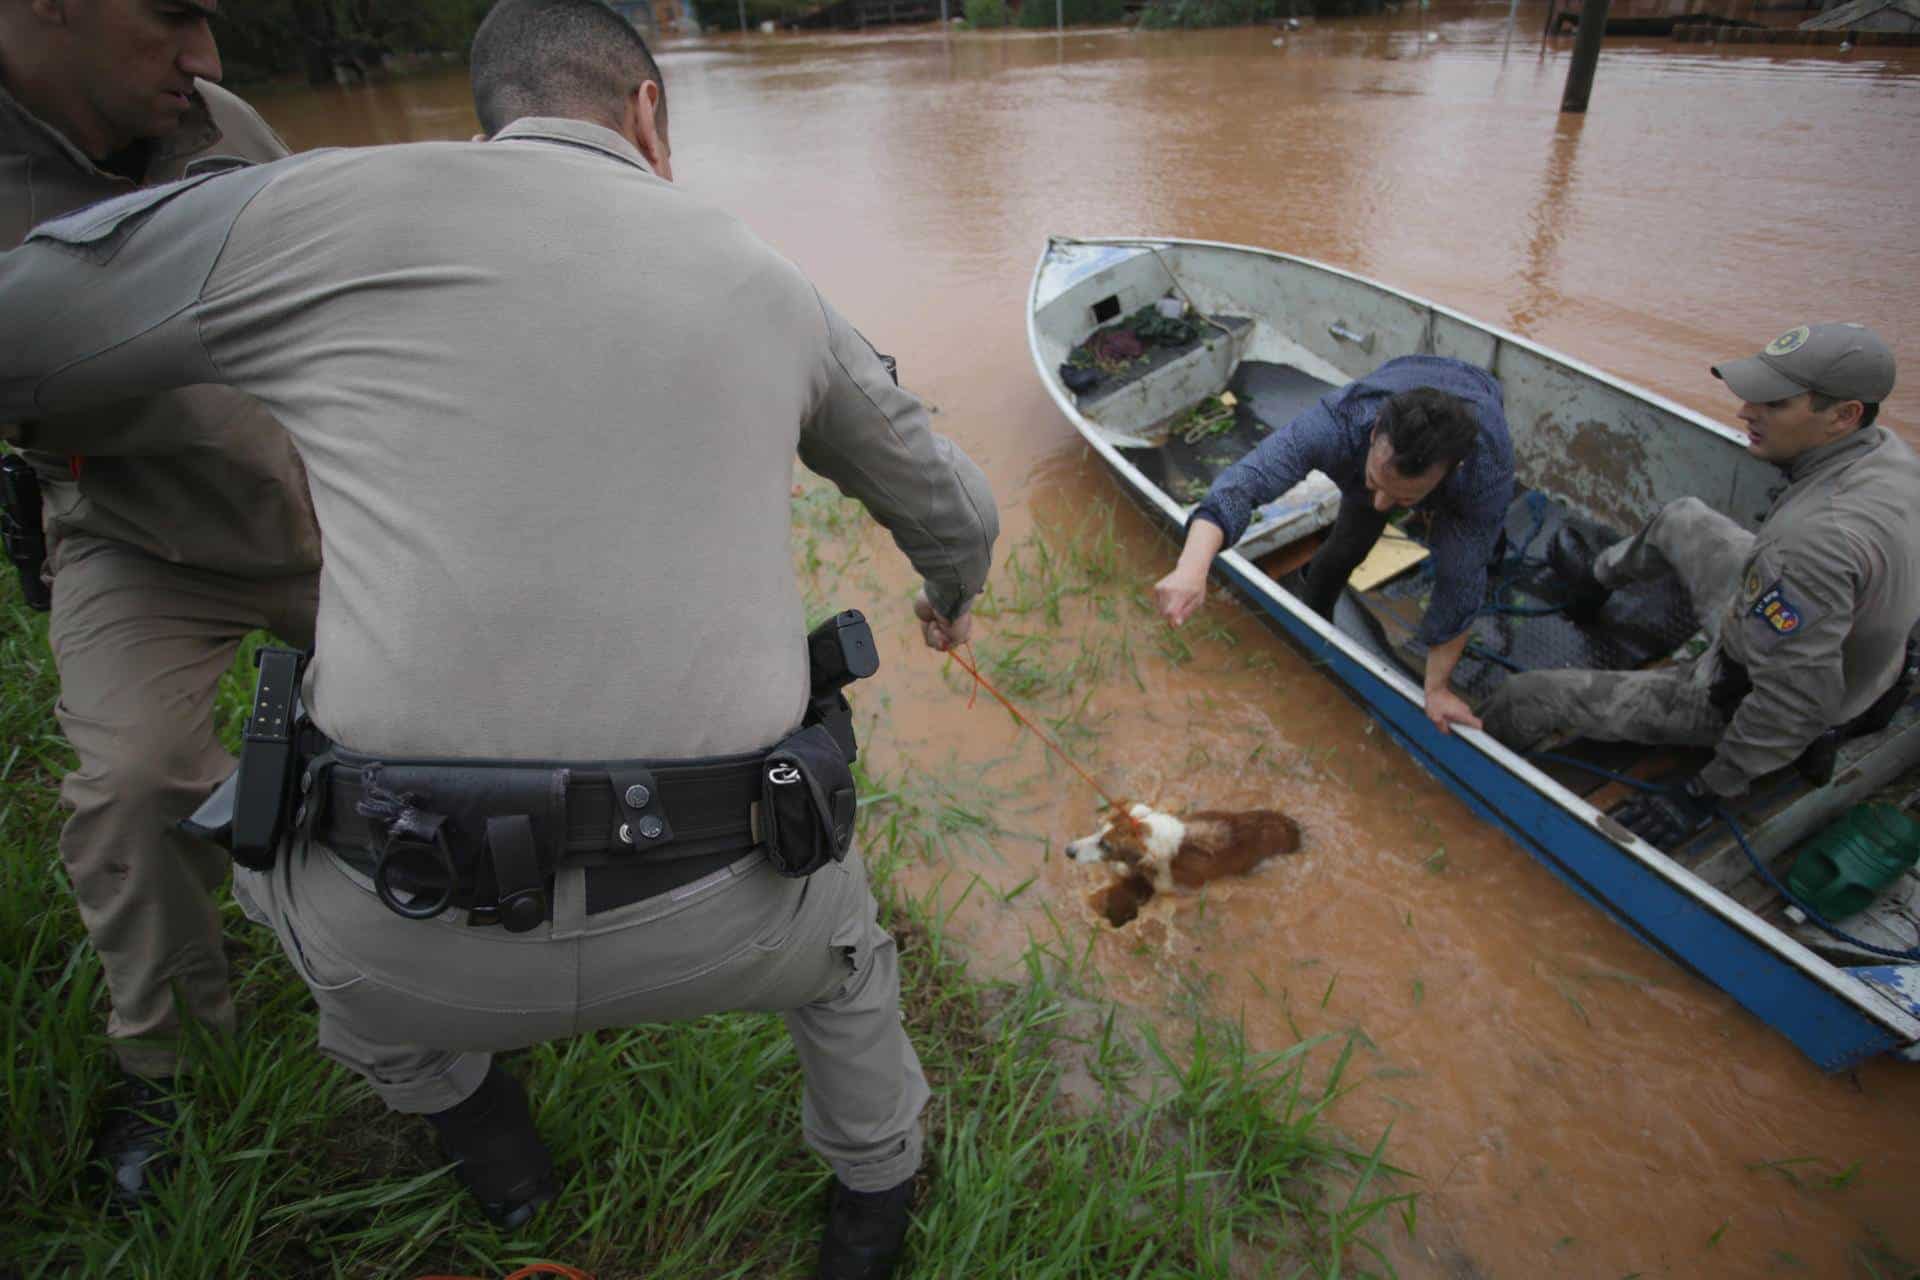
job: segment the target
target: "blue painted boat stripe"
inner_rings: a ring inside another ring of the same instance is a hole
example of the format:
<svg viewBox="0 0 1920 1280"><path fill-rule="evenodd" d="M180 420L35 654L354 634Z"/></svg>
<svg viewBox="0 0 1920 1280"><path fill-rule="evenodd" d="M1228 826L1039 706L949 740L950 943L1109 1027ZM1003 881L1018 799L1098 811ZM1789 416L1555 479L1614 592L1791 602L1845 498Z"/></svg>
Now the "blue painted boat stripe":
<svg viewBox="0 0 1920 1280"><path fill-rule="evenodd" d="M1853 1003L1675 885L1645 867L1596 830L1469 745L1441 738L1421 709L1260 591L1248 577L1223 558L1218 564L1228 578L1353 691L1404 748L1483 817L1499 826L1565 883L1635 935L1732 996L1739 1003L1789 1037L1805 1054L1826 1070L1842 1070L1903 1043L1893 1032Z"/></svg>

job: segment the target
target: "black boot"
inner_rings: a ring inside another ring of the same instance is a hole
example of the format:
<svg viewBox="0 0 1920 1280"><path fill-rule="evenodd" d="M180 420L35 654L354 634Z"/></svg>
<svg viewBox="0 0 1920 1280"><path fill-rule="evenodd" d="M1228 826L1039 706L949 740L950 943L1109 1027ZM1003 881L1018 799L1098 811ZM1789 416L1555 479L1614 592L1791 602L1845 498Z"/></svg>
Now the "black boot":
<svg viewBox="0 0 1920 1280"><path fill-rule="evenodd" d="M1567 591L1564 614L1579 625L1592 625L1597 621L1612 591L1597 579L1592 566L1597 553L1588 537L1574 526L1564 524L1550 540L1546 550L1546 562Z"/></svg>
<svg viewBox="0 0 1920 1280"><path fill-rule="evenodd" d="M847 1187L835 1177L829 1187L827 1225L820 1252L817 1280L886 1280L893 1275L908 1231L912 1192L912 1178L881 1192L858 1192Z"/></svg>
<svg viewBox="0 0 1920 1280"><path fill-rule="evenodd" d="M452 1108L425 1116L437 1131L440 1150L447 1159L458 1162L457 1175L495 1225L510 1230L523 1226L540 1206L556 1197L552 1158L535 1128L523 1087L495 1063L475 1093Z"/></svg>
<svg viewBox="0 0 1920 1280"><path fill-rule="evenodd" d="M1795 761L1796 772L1809 784L1821 788L1831 782L1838 763L1838 749L1843 737L1841 730L1829 729L1814 740Z"/></svg>
<svg viewBox="0 0 1920 1280"><path fill-rule="evenodd" d="M137 1208L153 1200L155 1183L170 1174L179 1162L172 1148L172 1133L178 1117L171 1078L148 1079L128 1073L123 1076L120 1095L104 1116L96 1138L96 1153L109 1163L111 1179L110 1195L115 1203L127 1208Z"/></svg>

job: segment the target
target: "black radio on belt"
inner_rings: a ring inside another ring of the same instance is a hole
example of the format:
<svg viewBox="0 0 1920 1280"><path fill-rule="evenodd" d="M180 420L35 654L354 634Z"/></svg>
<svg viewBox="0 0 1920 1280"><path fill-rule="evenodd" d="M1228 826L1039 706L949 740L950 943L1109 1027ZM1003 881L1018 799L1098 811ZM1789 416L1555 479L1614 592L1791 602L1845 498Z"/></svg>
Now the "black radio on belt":
<svg viewBox="0 0 1920 1280"><path fill-rule="evenodd" d="M16 567L26 604L38 611L47 611L51 604L51 593L42 576L47 549L43 530L41 493L38 476L26 459L17 454L0 455L0 537L8 559Z"/></svg>
<svg viewBox="0 0 1920 1280"><path fill-rule="evenodd" d="M805 723L823 725L832 735L849 764L857 759L857 744L853 730L850 705L842 691L851 682L872 676L878 669L877 647L869 624L859 610L851 609L838 613L815 628L807 637L810 690L810 703Z"/></svg>

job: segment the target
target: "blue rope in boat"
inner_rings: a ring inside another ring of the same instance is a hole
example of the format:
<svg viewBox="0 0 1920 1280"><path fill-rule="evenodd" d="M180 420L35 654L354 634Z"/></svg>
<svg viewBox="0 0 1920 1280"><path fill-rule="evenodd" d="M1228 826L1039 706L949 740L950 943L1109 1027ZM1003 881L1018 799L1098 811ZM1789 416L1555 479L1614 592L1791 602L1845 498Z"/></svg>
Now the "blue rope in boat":
<svg viewBox="0 0 1920 1280"><path fill-rule="evenodd" d="M1515 580L1525 571L1543 564L1545 559L1528 555L1529 550L1544 528L1548 512L1548 502L1538 491L1529 491L1524 498L1532 516L1529 531L1516 550L1510 552L1501 565L1498 578L1489 591L1491 600L1496 602L1504 598ZM1489 603L1478 608L1475 616L1549 616L1563 612L1564 605L1532 606ZM1488 657L1483 651L1479 656Z"/></svg>
<svg viewBox="0 0 1920 1280"><path fill-rule="evenodd" d="M1522 664L1486 648L1471 640L1465 648L1465 655L1495 664L1515 673L1522 673L1525 669Z"/></svg>
<svg viewBox="0 0 1920 1280"><path fill-rule="evenodd" d="M1547 616L1563 613L1564 605L1533 606L1489 604L1483 606L1477 611L1476 616Z"/></svg>
<svg viewBox="0 0 1920 1280"><path fill-rule="evenodd" d="M1876 955L1906 961L1920 961L1920 949L1896 950L1881 947L1850 935L1828 920L1779 881L1753 850L1738 822L1716 804L1715 815L1727 824L1744 854L1766 884L1823 930L1845 943ZM1643 792L1660 792L1667 788L1621 774L1573 757L1551 752L1534 753L1530 759L1570 766Z"/></svg>

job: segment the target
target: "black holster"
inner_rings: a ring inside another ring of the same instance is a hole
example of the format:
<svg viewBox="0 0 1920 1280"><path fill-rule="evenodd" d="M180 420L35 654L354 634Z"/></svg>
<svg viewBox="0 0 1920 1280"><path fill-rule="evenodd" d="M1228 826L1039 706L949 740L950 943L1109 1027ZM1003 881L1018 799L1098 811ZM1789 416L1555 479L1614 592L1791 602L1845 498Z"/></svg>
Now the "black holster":
<svg viewBox="0 0 1920 1280"><path fill-rule="evenodd" d="M7 557L17 570L23 596L29 607L44 612L51 608L51 592L43 577L47 548L43 526L43 509L38 475L24 457L14 453L0 454L0 539Z"/></svg>
<svg viewBox="0 0 1920 1280"><path fill-rule="evenodd" d="M178 823L183 832L226 848L238 865L262 872L272 867L294 806L295 776L299 762L299 740L304 730L304 715L299 703L299 686L307 655L299 651L262 647L253 657L259 673L243 734L244 739L238 767L191 816Z"/></svg>

